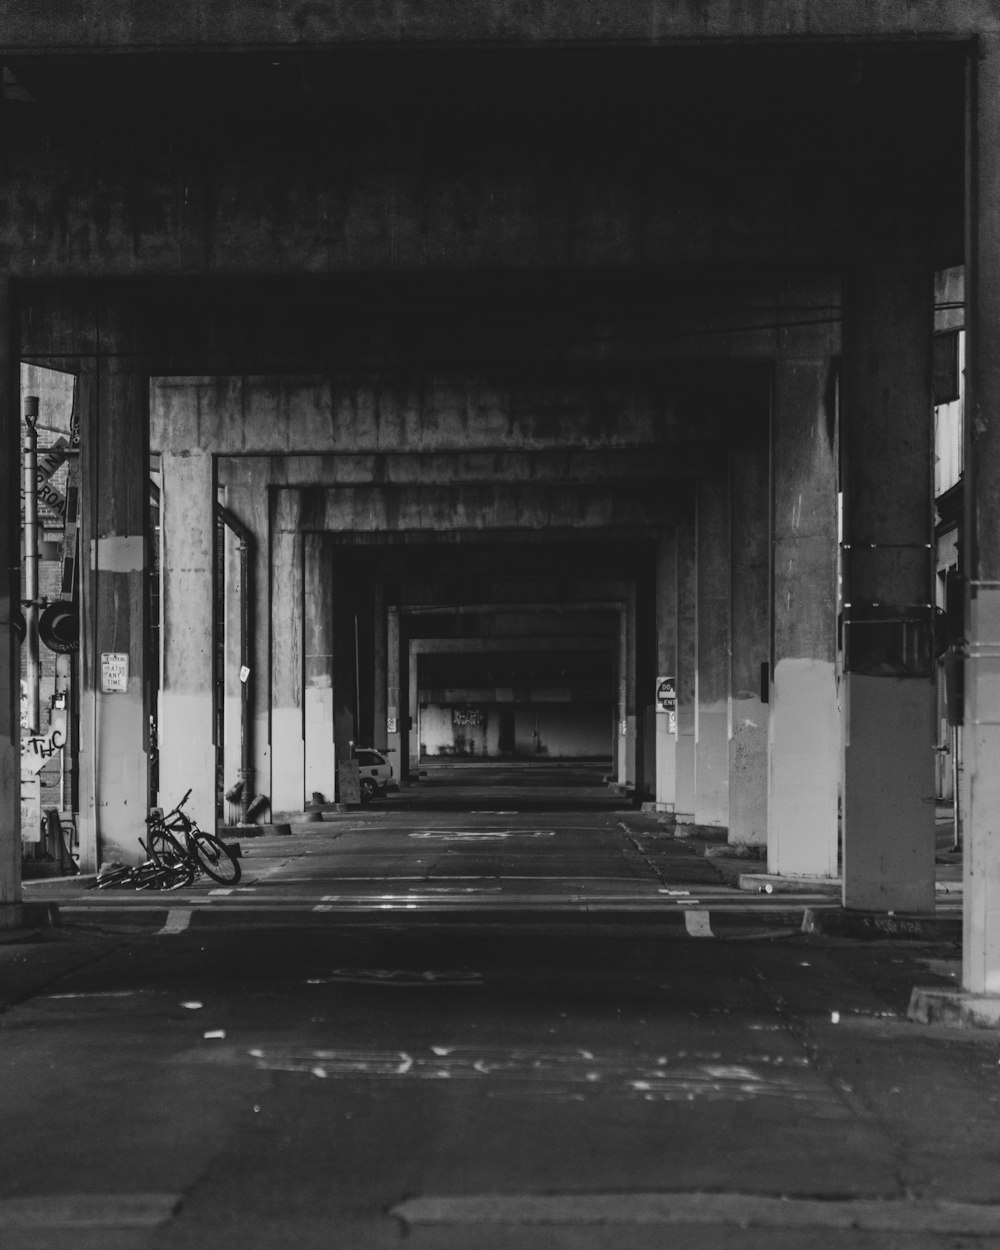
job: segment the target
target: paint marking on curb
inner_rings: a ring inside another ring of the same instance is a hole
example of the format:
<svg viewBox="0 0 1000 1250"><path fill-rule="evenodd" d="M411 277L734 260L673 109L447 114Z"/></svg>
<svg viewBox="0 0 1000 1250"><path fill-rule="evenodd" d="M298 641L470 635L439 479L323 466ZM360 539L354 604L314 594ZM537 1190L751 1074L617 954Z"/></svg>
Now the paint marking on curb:
<svg viewBox="0 0 1000 1250"><path fill-rule="evenodd" d="M832 1229L977 1237L1000 1234L1000 1207L996 1205L893 1199L790 1199L731 1193L680 1193L586 1194L567 1195L497 1194L413 1198L394 1207L389 1213L410 1226L513 1225L686 1225L798 1229Z"/></svg>
<svg viewBox="0 0 1000 1250"><path fill-rule="evenodd" d="M157 932L158 935L177 935L188 928L193 912L193 908L171 908L168 912L166 922Z"/></svg>
<svg viewBox="0 0 1000 1250"><path fill-rule="evenodd" d="M160 1193L110 1194L49 1194L0 1200L0 1229L29 1228L65 1229L72 1228L152 1228L167 1222L181 1206L180 1194Z"/></svg>
<svg viewBox="0 0 1000 1250"><path fill-rule="evenodd" d="M708 910L694 909L687 909L684 913L686 930L690 936L700 938L709 938L714 937L710 922L710 914Z"/></svg>

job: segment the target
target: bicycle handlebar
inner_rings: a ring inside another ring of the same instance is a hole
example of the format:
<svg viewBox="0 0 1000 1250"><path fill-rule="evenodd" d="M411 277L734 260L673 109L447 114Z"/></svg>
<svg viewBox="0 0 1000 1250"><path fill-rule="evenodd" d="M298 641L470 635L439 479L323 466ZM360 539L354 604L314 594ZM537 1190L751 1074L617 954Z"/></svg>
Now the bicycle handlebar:
<svg viewBox="0 0 1000 1250"><path fill-rule="evenodd" d="M145 819L145 823L149 824L152 820L157 819L164 823L174 816L180 814L182 809L193 791L190 787L180 801L170 812L164 814L161 809L154 809L160 814L150 813Z"/></svg>

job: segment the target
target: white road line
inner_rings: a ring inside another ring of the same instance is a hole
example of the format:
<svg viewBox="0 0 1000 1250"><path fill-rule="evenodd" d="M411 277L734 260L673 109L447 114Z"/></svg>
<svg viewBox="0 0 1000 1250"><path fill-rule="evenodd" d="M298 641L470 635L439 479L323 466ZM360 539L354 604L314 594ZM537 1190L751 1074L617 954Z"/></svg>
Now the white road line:
<svg viewBox="0 0 1000 1250"><path fill-rule="evenodd" d="M587 1193L568 1195L492 1194L411 1198L390 1209L389 1213L410 1227L485 1226L491 1225L548 1227L655 1225L676 1227L679 1245L684 1227L703 1226L792 1230L862 1230L867 1232L970 1237L994 1237L1000 1230L1000 1205L905 1199L790 1199L734 1193L652 1193ZM630 1238L622 1232L616 1242L626 1243Z"/></svg>
<svg viewBox="0 0 1000 1250"><path fill-rule="evenodd" d="M192 908L171 908L168 912L165 925L157 933L161 935L175 935L184 931L189 925L193 912Z"/></svg>
<svg viewBox="0 0 1000 1250"><path fill-rule="evenodd" d="M710 914L707 910L689 909L684 912L685 924L688 934L693 937L713 937L710 921Z"/></svg>
<svg viewBox="0 0 1000 1250"><path fill-rule="evenodd" d="M182 1195L167 1193L121 1194L117 1193L81 1194L45 1194L37 1196L7 1198L0 1200L0 1230L18 1229L102 1229L152 1228L167 1222L179 1207Z"/></svg>

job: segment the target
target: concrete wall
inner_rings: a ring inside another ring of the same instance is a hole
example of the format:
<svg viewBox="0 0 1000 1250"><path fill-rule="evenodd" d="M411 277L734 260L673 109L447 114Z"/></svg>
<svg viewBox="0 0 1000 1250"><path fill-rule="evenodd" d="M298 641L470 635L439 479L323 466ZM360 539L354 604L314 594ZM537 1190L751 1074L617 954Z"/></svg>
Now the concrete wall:
<svg viewBox="0 0 1000 1250"><path fill-rule="evenodd" d="M428 704L420 708L421 755L487 759L510 758L511 750L503 748L504 736L502 725L505 717L509 719L514 755L522 759L607 759L613 747L608 707L566 704L522 706L489 704L476 706Z"/></svg>

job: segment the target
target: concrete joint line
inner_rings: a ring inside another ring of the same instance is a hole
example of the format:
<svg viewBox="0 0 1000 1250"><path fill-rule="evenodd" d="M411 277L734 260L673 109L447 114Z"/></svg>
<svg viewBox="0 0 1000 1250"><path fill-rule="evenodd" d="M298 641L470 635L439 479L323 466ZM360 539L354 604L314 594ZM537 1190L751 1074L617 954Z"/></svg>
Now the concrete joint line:
<svg viewBox="0 0 1000 1250"><path fill-rule="evenodd" d="M33 1228L65 1229L108 1228L151 1228L165 1223L177 1212L181 1203L181 1195L166 1193L109 1194L49 1194L0 1200L0 1229Z"/></svg>
<svg viewBox="0 0 1000 1250"><path fill-rule="evenodd" d="M461 1197L425 1197L408 1200L393 1208L390 1214L410 1226L455 1225L550 1225L576 1226L615 1223L634 1225L705 1225L770 1228L839 1229L890 1233L939 1234L954 1236L990 1236L1000 1233L1000 1206L996 1205L886 1199L789 1199L740 1194L637 1193L633 1194L511 1195L484 1194Z"/></svg>

